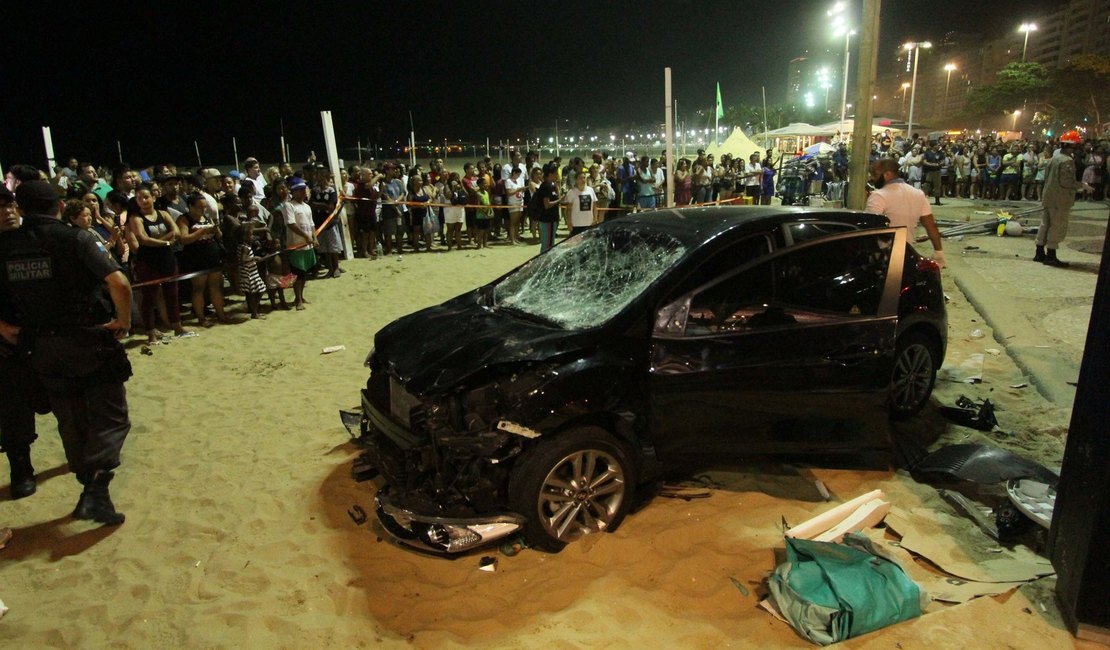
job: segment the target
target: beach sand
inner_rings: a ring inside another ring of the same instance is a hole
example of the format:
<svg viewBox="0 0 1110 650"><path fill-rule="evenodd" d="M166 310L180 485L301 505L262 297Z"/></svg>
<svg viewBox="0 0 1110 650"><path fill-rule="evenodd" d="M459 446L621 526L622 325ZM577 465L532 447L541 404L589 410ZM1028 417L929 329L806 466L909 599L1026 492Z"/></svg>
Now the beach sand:
<svg viewBox="0 0 1110 650"><path fill-rule="evenodd" d="M355 483L349 472L358 452L337 417L338 409L355 406L368 374L362 363L376 330L401 315L458 295L505 272L538 252L533 245L344 262L342 278L308 283L306 312L274 312L265 320L200 330L200 337L157 346L149 357L131 348L135 374L128 386L133 427L113 489L114 500L128 521L115 529L69 519L80 488L67 469L52 418L39 418L40 439L32 449L41 484L36 496L13 502L0 492L0 524L13 528L14 538L0 553L0 597L11 610L0 622L0 647L293 648L345 647L627 648L812 647L787 626L756 607L783 546L781 521L797 523L835 504L881 486L898 508L943 507L935 491L900 472L805 468L785 465L714 470L706 475L711 494L695 500L654 498L612 534L592 537L553 555L527 550L512 558L490 549L453 560L420 555L385 541L372 516L373 482ZM1021 592L956 605L851 642L851 647L1061 647L1077 645L1052 613L1033 606ZM1010 429L1044 462L1060 454L1065 420L1028 388L992 392ZM1022 378L1005 355L988 357L989 384L940 383L937 400L949 404L960 392L974 397ZM954 299L952 360L986 344L959 336L971 308ZM951 438L985 437L932 417L918 426L943 428ZM358 504L372 517L356 526L346 511ZM494 573L477 570L483 555L498 558ZM832 504L825 503L813 481L820 479L831 493ZM321 348L335 344L347 349L323 356Z"/></svg>

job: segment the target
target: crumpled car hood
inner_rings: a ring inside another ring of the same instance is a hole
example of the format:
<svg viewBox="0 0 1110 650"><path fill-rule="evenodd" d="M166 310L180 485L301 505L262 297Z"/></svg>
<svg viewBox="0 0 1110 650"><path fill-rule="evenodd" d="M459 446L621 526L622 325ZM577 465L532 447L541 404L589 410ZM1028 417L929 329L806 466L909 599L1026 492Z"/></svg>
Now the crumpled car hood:
<svg viewBox="0 0 1110 650"><path fill-rule="evenodd" d="M453 386L488 366L516 362L539 361L588 347L596 334L588 330L564 330L524 320L502 312L492 311L479 305L480 289L449 301L400 318L378 332L375 338L375 355L385 370L403 382L410 393L417 394L437 393Z"/></svg>

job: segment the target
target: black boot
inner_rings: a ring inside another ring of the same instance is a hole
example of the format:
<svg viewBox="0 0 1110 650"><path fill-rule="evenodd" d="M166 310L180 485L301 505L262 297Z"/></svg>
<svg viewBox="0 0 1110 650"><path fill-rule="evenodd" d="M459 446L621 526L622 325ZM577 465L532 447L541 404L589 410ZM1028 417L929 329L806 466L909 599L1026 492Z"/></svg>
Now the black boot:
<svg viewBox="0 0 1110 650"><path fill-rule="evenodd" d="M110 498L108 486L114 476L113 472L105 470L96 470L87 475L79 475L78 478L85 486L73 514L74 519L92 520L102 524L114 526L122 524L126 517L121 513L117 512Z"/></svg>
<svg viewBox="0 0 1110 650"><path fill-rule="evenodd" d="M1046 254L1043 260L1043 264L1050 266L1062 268L1069 266L1069 263L1062 261L1057 258L1056 249L1047 249Z"/></svg>
<svg viewBox="0 0 1110 650"><path fill-rule="evenodd" d="M21 499L36 493L35 471L30 460L30 446L6 449L6 453L10 467L10 489L12 499Z"/></svg>
<svg viewBox="0 0 1110 650"><path fill-rule="evenodd" d="M1044 262L1046 257L1045 254L1045 250L1044 246L1037 245L1035 255L1032 260L1035 262Z"/></svg>

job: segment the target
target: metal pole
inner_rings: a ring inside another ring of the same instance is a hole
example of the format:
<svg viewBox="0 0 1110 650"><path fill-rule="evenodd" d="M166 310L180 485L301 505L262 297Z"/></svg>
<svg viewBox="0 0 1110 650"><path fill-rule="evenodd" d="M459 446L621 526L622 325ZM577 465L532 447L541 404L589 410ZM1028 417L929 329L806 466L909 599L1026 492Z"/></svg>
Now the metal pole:
<svg viewBox="0 0 1110 650"><path fill-rule="evenodd" d="M42 129L44 139L45 149L47 160L47 169L48 175L52 177L54 175L55 157L52 141L51 130L49 126L43 126Z"/></svg>
<svg viewBox="0 0 1110 650"><path fill-rule="evenodd" d="M239 158L237 148L237 144L236 139L237 138L233 137L233 149L235 164L235 170L239 170Z"/></svg>
<svg viewBox="0 0 1110 650"><path fill-rule="evenodd" d="M1024 63L1026 60L1027 47L1029 38L1029 34L1030 30L1026 28L1025 33L1023 46L1022 57L1021 61Z"/></svg>
<svg viewBox="0 0 1110 650"><path fill-rule="evenodd" d="M765 86L761 86L762 95L763 111L763 115L764 133L766 134L768 130L767 108L766 99ZM767 139L765 135L763 145L766 149Z"/></svg>
<svg viewBox="0 0 1110 650"><path fill-rule="evenodd" d="M281 147L282 163L287 163L289 159L288 154L288 149L285 142L284 134L284 130L283 117L280 120L280 141Z"/></svg>
<svg viewBox="0 0 1110 650"><path fill-rule="evenodd" d="M908 119L907 122L907 138L912 138L913 134L912 130L913 122L914 107L916 86L916 81L918 69L918 63L920 51L920 45L915 43L914 48L914 59L911 83L911 90ZM912 148L912 141L910 145Z"/></svg>
<svg viewBox="0 0 1110 650"><path fill-rule="evenodd" d="M555 123L554 139L555 151L555 156L558 157L559 155L559 149L558 126L558 118Z"/></svg>
<svg viewBox="0 0 1110 650"><path fill-rule="evenodd" d="M415 167L416 161L416 144L415 139L414 124L412 116L412 110L408 112L410 120L410 165Z"/></svg>
<svg viewBox="0 0 1110 650"><path fill-rule="evenodd" d="M860 27L859 56L857 66L857 109L855 115L855 123L866 127L853 129L852 153L850 164L847 206L852 209L863 209L866 205L866 182L868 176L870 140L873 111L872 91L876 76L880 23L881 0L863 0L862 22Z"/></svg>
<svg viewBox="0 0 1110 650"><path fill-rule="evenodd" d="M356 139L356 149L358 157L360 168L363 164L363 160L361 144L361 139Z"/></svg>
<svg viewBox="0 0 1110 650"><path fill-rule="evenodd" d="M841 116L840 123L841 139L844 140L845 136L844 130L846 121L846 101L849 71L850 51L850 44L851 30L848 30L846 34L842 91Z"/></svg>
<svg viewBox="0 0 1110 650"><path fill-rule="evenodd" d="M121 166L123 163L123 159L122 152L121 143L118 139L117 141L117 145L118 159Z"/></svg>
<svg viewBox="0 0 1110 650"><path fill-rule="evenodd" d="M331 112L326 110L321 112L321 116L325 139L326 153L333 178L337 195L341 196L346 192L342 181L341 170L335 136ZM349 260L354 258L351 240L350 242L348 223L344 202L340 201L340 206L337 217L340 223L340 237L344 245L345 259Z"/></svg>
<svg viewBox="0 0 1110 650"><path fill-rule="evenodd" d="M665 198L667 207L675 207L674 184L674 175L673 170L677 167L674 155L674 137L673 130L674 124L672 98L672 88L671 67L665 67L665 103L666 155L667 159L666 174L666 194Z"/></svg>
<svg viewBox="0 0 1110 650"><path fill-rule="evenodd" d="M947 69L947 74L943 108L942 113L942 118L947 116L949 93L950 81L952 69Z"/></svg>
<svg viewBox="0 0 1110 650"><path fill-rule="evenodd" d="M198 167L203 167L203 165L200 154L198 142L194 139L194 144L198 165Z"/></svg>

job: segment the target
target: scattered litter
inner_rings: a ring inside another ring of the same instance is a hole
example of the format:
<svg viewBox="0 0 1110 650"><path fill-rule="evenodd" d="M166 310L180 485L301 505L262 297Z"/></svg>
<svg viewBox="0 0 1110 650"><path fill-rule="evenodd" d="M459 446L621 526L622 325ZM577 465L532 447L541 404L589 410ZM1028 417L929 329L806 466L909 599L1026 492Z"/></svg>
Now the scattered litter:
<svg viewBox="0 0 1110 650"><path fill-rule="evenodd" d="M526 546L522 538L517 538L504 541L500 547L500 552L507 557L513 557L520 553Z"/></svg>
<svg viewBox="0 0 1110 650"><path fill-rule="evenodd" d="M1024 613L1032 615L1034 613L1027 607L1023 607L1022 610Z"/></svg>
<svg viewBox="0 0 1110 650"><path fill-rule="evenodd" d="M328 346L321 349L321 354L330 354L336 352L346 350L345 345L337 345L333 346Z"/></svg>
<svg viewBox="0 0 1110 650"><path fill-rule="evenodd" d="M349 516L356 525L360 525L366 522L368 517L364 510L357 504L351 507L347 512Z"/></svg>
<svg viewBox="0 0 1110 650"><path fill-rule="evenodd" d="M201 562L199 559L194 565L194 568L196 568L200 566Z"/></svg>
<svg viewBox="0 0 1110 650"><path fill-rule="evenodd" d="M846 534L875 526L881 521L889 510L891 504L886 501L882 490L874 490L837 506L789 529L784 535L788 538L797 538L825 542L838 541Z"/></svg>
<svg viewBox="0 0 1110 650"><path fill-rule="evenodd" d="M941 413L947 418L957 424L983 431L990 431L999 425L994 413L993 405L988 398L977 404L962 394L956 401L956 407L941 407Z"/></svg>
<svg viewBox="0 0 1110 650"><path fill-rule="evenodd" d="M826 645L865 634L889 625L920 616L929 597L909 576L895 558L865 536L853 533L846 536L843 544L827 543L791 538L786 539L786 561L777 567L768 582L770 594L766 601L778 611L798 634L815 644Z"/></svg>
<svg viewBox="0 0 1110 650"><path fill-rule="evenodd" d="M141 348L141 354L143 355L152 356L153 352L151 348L147 345L143 345Z"/></svg>
<svg viewBox="0 0 1110 650"><path fill-rule="evenodd" d="M9 608L5 606L5 605L1 599L0 602L0 618L4 618L3 617L9 610Z"/></svg>
<svg viewBox="0 0 1110 650"><path fill-rule="evenodd" d="M1019 389L1027 387L1029 385L1025 382L1015 384L1011 384L1010 387L1015 389Z"/></svg>
<svg viewBox="0 0 1110 650"><path fill-rule="evenodd" d="M816 480L815 485L819 493L825 501L829 501L831 497L829 492L826 486L820 480Z"/></svg>
<svg viewBox="0 0 1110 650"><path fill-rule="evenodd" d="M750 591L738 580L734 577L730 576L729 578L733 585L739 590L742 595L746 597L750 595Z"/></svg>
<svg viewBox="0 0 1110 650"><path fill-rule="evenodd" d="M175 338L182 339L199 337L199 333L194 331L186 331L176 335Z"/></svg>
<svg viewBox="0 0 1110 650"><path fill-rule="evenodd" d="M980 250L979 247L975 246L965 246L963 250L968 251L975 251Z"/></svg>
<svg viewBox="0 0 1110 650"><path fill-rule="evenodd" d="M494 572L496 571L497 559L492 556L483 556L479 562L479 571Z"/></svg>
<svg viewBox="0 0 1110 650"><path fill-rule="evenodd" d="M711 494L710 490L701 486L679 485L666 484L660 487L658 495L665 498L680 498L688 501L697 498L708 498Z"/></svg>
<svg viewBox="0 0 1110 650"><path fill-rule="evenodd" d="M944 293L944 299L946 303L950 301L951 299L951 298L948 293Z"/></svg>
<svg viewBox="0 0 1110 650"><path fill-rule="evenodd" d="M988 348L984 350L987 354L997 356L1001 354L1000 350L996 348Z"/></svg>
<svg viewBox="0 0 1110 650"><path fill-rule="evenodd" d="M1043 612L1047 613L1047 609L1043 603L1044 602L1038 601L1038 605L1042 611Z"/></svg>
<svg viewBox="0 0 1110 650"><path fill-rule="evenodd" d="M991 508L984 506L980 506L959 492L942 489L938 489L938 494L947 502L952 505L959 511L966 515L985 533L993 539L998 540L999 535L996 523L990 518Z"/></svg>
<svg viewBox="0 0 1110 650"><path fill-rule="evenodd" d="M981 329L977 328L970 332L969 336L973 339L979 339L985 337L984 333Z"/></svg>

